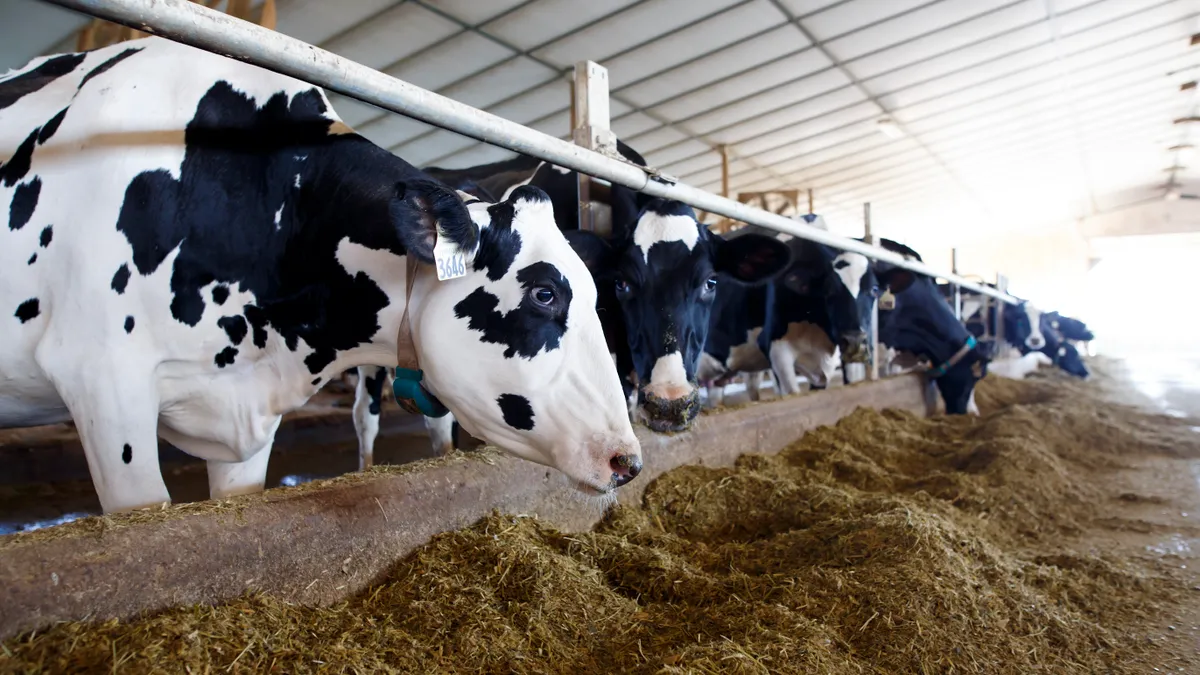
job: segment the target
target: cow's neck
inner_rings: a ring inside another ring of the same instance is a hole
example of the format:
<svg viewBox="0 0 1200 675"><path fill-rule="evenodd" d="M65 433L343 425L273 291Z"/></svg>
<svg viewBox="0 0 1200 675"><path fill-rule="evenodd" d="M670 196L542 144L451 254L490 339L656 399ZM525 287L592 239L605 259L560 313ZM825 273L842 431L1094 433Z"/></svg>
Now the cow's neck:
<svg viewBox="0 0 1200 675"><path fill-rule="evenodd" d="M301 376L327 380L348 367L396 364L396 338L405 304L405 247L388 211L397 183L424 177L409 164L353 134L334 138L327 146L314 152L305 166L295 226L287 251L280 260L278 293L265 304L270 322L282 335L296 334L311 350L300 349L294 353L303 360ZM420 300L418 283L411 301L415 304Z"/></svg>

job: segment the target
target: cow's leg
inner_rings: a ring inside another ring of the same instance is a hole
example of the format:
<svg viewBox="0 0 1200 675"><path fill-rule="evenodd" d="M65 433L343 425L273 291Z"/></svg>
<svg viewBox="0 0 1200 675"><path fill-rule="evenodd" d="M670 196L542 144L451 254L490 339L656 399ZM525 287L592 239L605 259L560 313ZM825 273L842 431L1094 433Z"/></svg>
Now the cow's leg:
<svg viewBox="0 0 1200 675"><path fill-rule="evenodd" d="M974 390L972 390L971 394L970 394L966 409L967 413L971 415L978 416L981 414L975 400Z"/></svg>
<svg viewBox="0 0 1200 675"><path fill-rule="evenodd" d="M207 469L211 499L220 499L263 491L272 447L268 445L249 458L241 462L228 462L212 460L207 461Z"/></svg>
<svg viewBox="0 0 1200 675"><path fill-rule="evenodd" d="M769 351L769 356L772 370L775 376L778 388L778 392L781 397L799 393L799 387L795 376L796 358L796 353L789 341L785 339L772 341Z"/></svg>
<svg viewBox="0 0 1200 675"><path fill-rule="evenodd" d="M724 386L720 384L714 384L706 386L706 394L708 406L710 408L717 408L723 405Z"/></svg>
<svg viewBox="0 0 1200 675"><path fill-rule="evenodd" d="M763 371L754 371L746 374L746 388L748 396L751 401L756 402L760 400Z"/></svg>
<svg viewBox="0 0 1200 675"><path fill-rule="evenodd" d="M39 358L38 362L54 383L76 426L96 491L104 514L170 502L170 496L162 476L159 462L157 429L159 402L151 373L139 366L95 359L81 366L57 358Z"/></svg>
<svg viewBox="0 0 1200 675"><path fill-rule="evenodd" d="M435 455L443 456L454 451L455 447L453 432L455 421L453 414L448 414L439 418L425 417L425 425L429 433L432 447Z"/></svg>
<svg viewBox="0 0 1200 675"><path fill-rule="evenodd" d="M386 381L386 368L377 366L358 367L358 373L354 407L353 408L353 420L359 446L359 471L370 468L373 464L373 446L378 433L382 399L383 387Z"/></svg>

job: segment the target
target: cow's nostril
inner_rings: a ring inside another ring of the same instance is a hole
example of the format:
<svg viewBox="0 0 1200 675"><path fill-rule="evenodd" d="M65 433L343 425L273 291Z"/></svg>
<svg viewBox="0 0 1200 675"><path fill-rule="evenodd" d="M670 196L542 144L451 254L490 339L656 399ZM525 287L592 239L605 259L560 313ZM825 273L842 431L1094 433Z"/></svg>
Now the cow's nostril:
<svg viewBox="0 0 1200 675"><path fill-rule="evenodd" d="M642 462L639 455L617 455L610 459L610 466L612 470L612 482L615 487L619 487L627 483L636 477L640 472L642 468Z"/></svg>

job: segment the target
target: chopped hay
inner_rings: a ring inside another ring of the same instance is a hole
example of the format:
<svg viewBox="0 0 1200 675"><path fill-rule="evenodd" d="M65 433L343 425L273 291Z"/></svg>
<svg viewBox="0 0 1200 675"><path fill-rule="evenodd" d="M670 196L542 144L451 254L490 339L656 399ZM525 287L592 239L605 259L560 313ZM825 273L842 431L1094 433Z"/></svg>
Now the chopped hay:
<svg viewBox="0 0 1200 675"><path fill-rule="evenodd" d="M1134 454L1200 458L1200 446L1184 422L1103 403L1083 384L1040 377L1027 382L987 379L976 397L984 416L922 419L907 413L860 409L834 426L814 430L776 456L745 455L731 468L681 467L648 485L641 508L616 508L593 533L563 534L528 518L494 514L470 528L440 536L397 564L385 582L340 605L322 608L295 606L259 594L217 607L176 608L134 621L62 624L4 642L0 672L229 672L848 673L1142 673L1163 660L1147 631L1180 592L1180 579L1141 558L1071 548L1070 540L1105 515L1104 504L1140 499L1137 494L1106 491L1104 480Z"/></svg>

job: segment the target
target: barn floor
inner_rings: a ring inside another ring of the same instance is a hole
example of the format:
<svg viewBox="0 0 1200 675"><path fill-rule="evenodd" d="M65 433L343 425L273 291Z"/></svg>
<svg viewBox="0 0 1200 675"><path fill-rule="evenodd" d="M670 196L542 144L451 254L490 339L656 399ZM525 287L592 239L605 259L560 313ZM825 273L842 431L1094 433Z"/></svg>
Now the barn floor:
<svg viewBox="0 0 1200 675"><path fill-rule="evenodd" d="M95 669L148 672L169 663L177 669L235 671L648 672L1200 673L1200 399L1192 362L1164 371L1095 358L1095 379L1083 384L1049 372L1022 383L989 380L979 391L982 418L932 418L865 409L806 435L778 455L747 455L732 468L680 467L649 483L641 505L621 508L592 532L567 535L525 518L496 514L465 530L443 534L396 564L381 584L330 608L309 608L255 595L216 607L181 608L123 624L65 625L4 642L0 670L60 672Z"/></svg>

